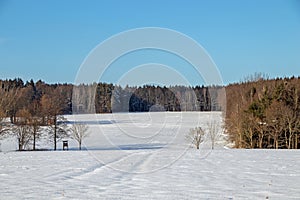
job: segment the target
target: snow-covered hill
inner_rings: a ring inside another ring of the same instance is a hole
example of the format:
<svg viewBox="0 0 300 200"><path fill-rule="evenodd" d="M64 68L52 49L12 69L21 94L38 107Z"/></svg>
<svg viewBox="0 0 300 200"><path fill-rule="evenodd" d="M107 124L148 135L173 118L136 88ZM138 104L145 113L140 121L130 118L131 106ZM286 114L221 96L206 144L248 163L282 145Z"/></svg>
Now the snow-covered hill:
<svg viewBox="0 0 300 200"><path fill-rule="evenodd" d="M124 113L102 114L70 115L65 116L69 122L69 126L73 123L85 123L89 128L90 136L83 141L83 147L87 149L101 150L110 149L126 149L167 147L180 148L186 148L187 142L185 138L186 134L190 131L188 130L197 126L207 127L210 121L217 122L219 126L222 123L221 112L149 112L147 113ZM11 137L1 141L1 150L5 152L17 150L17 139ZM44 134L44 138L36 143L39 149L53 149L51 138L45 137L48 134ZM76 150L78 145L76 141L69 138L66 138L69 142L70 149ZM224 144L224 137L218 137L218 142ZM58 149L62 149L62 140L58 144ZM209 145L209 141L205 142Z"/></svg>
<svg viewBox="0 0 300 200"><path fill-rule="evenodd" d="M0 199L297 199L300 195L300 152L295 150L254 150L224 149L224 136L218 137L218 144L215 150L211 151L209 139L205 141L200 150L195 149L190 147L184 136L189 129L199 125L206 126L209 120L221 120L221 113L192 113L130 113L95 115L87 115L67 116L69 121L84 122L89 125L91 135L85 141L85 147L87 151L56 151L22 152L8 151L0 153ZM69 141L73 150L77 148L76 141ZM6 145L2 143L2 147Z"/></svg>

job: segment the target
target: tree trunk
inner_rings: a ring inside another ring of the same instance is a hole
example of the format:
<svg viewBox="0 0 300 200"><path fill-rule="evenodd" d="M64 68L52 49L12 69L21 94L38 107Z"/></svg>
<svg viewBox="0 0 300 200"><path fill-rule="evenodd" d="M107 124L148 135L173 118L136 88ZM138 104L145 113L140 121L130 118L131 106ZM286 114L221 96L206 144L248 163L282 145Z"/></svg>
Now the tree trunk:
<svg viewBox="0 0 300 200"><path fill-rule="evenodd" d="M278 137L276 137L275 142L275 149L278 149L279 146L278 141Z"/></svg>
<svg viewBox="0 0 300 200"><path fill-rule="evenodd" d="M242 135L239 130L238 134L239 133L238 145L237 148L242 148Z"/></svg>
<svg viewBox="0 0 300 200"><path fill-rule="evenodd" d="M81 150L81 141L79 141L79 150Z"/></svg>
<svg viewBox="0 0 300 200"><path fill-rule="evenodd" d="M259 142L258 146L261 150L262 147L264 135L262 131L259 136Z"/></svg>
<svg viewBox="0 0 300 200"><path fill-rule="evenodd" d="M21 145L22 142L20 138L18 140L18 145L19 147L18 148L20 152L22 149L22 143Z"/></svg>
<svg viewBox="0 0 300 200"><path fill-rule="evenodd" d="M292 137L292 135L291 132L288 140L288 149L291 149Z"/></svg>
<svg viewBox="0 0 300 200"><path fill-rule="evenodd" d="M37 150L35 149L36 143L36 139L37 129L35 125L33 125L33 151Z"/></svg>
<svg viewBox="0 0 300 200"><path fill-rule="evenodd" d="M33 140L33 149L35 152L36 140L36 133L34 129Z"/></svg>
<svg viewBox="0 0 300 200"><path fill-rule="evenodd" d="M298 134L295 134L295 149L298 149Z"/></svg>
<svg viewBox="0 0 300 200"><path fill-rule="evenodd" d="M251 130L250 139L250 148L254 148L253 143L253 132Z"/></svg>
<svg viewBox="0 0 300 200"><path fill-rule="evenodd" d="M288 126L289 130L288 145L288 149L291 149L291 145L292 139L293 133L292 135L293 131L291 121Z"/></svg>
<svg viewBox="0 0 300 200"><path fill-rule="evenodd" d="M285 145L287 149L288 147L288 139L286 131L285 132Z"/></svg>
<svg viewBox="0 0 300 200"><path fill-rule="evenodd" d="M56 151L57 147L57 143L56 139L57 133L57 124L56 120L57 122L57 118L55 115L54 120L54 151Z"/></svg>
<svg viewBox="0 0 300 200"><path fill-rule="evenodd" d="M267 148L270 148L271 146L271 137L272 136L268 135L268 143Z"/></svg>

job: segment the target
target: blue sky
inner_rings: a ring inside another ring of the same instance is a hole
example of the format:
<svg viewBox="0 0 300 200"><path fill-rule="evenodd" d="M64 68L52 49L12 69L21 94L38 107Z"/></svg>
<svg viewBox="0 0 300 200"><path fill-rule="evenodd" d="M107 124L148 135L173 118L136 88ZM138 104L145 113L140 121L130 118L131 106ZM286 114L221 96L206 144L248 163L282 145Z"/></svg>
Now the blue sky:
<svg viewBox="0 0 300 200"><path fill-rule="evenodd" d="M20 77L26 80L32 79L37 80L41 79L49 83L62 82L74 82L78 69L85 58L94 47L106 39L120 32L135 28L148 27L161 27L175 30L187 35L195 40L204 47L216 64L225 84L239 81L245 77L256 72L266 73L271 77L300 76L300 2L296 0L214 0L210 1L192 0L183 1L179 0L154 0L150 1L136 0L119 1L113 0L97 0L93 1L75 0L28 0L24 1L18 0L0 0L0 79ZM201 80L192 79L192 84L202 84ZM108 77L104 80L112 83L115 79ZM189 73L188 67L185 73Z"/></svg>

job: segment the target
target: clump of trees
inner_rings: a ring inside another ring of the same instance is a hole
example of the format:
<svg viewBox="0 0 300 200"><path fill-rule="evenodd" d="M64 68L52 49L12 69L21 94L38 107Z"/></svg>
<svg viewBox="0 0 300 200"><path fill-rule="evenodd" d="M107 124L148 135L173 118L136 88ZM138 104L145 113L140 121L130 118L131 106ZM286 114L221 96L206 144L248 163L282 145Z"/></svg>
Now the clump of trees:
<svg viewBox="0 0 300 200"><path fill-rule="evenodd" d="M25 150L29 149L36 150L37 143L42 136L42 132L46 132L48 137L52 137L55 151L57 148L57 142L61 137L65 137L67 132L66 127L61 128L64 120L60 119L62 114L70 114L69 109L71 106L71 102L72 86L67 84L56 84L50 85L40 81L34 83L33 80L25 83L20 79L10 80L0 81L0 136L11 135L15 136L17 138L19 150ZM4 120L6 118L10 119L10 123ZM48 129L48 131L42 131L42 129ZM31 144L33 148L29 148Z"/></svg>
<svg viewBox="0 0 300 200"><path fill-rule="evenodd" d="M255 81L251 80L240 83L232 84L226 87L227 107L225 126L230 139L234 143L237 148L272 148L277 149L281 148L288 149L299 149L300 147L299 141L300 133L300 79L295 77L289 78L269 80L262 77L257 77Z"/></svg>
<svg viewBox="0 0 300 200"><path fill-rule="evenodd" d="M187 134L186 135L186 140L191 144L197 149L199 149L202 142L203 144L204 140L209 139L206 141L210 142L212 151L215 147L215 145L219 138L222 133L223 133L222 126L219 122L214 119L212 119L207 123L206 127L200 127L191 128Z"/></svg>

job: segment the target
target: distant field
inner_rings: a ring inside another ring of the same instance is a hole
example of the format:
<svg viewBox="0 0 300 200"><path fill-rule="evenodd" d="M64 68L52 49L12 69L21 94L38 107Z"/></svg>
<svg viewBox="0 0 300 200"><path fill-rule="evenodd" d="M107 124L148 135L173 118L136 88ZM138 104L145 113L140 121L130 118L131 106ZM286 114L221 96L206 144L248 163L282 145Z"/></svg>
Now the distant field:
<svg viewBox="0 0 300 200"><path fill-rule="evenodd" d="M83 148L97 150L108 149L141 148L141 146L149 147L158 145L165 148L170 146L178 148L185 148L188 144L184 137L189 130L189 129L198 126L206 127L209 121L214 120L221 122L221 112L149 112L147 113L125 113L103 114L71 115L64 116L68 119L69 123L84 123L88 125L90 134L91 135L84 140ZM0 141L2 151L13 151L17 149L17 142L16 138L8 138L8 139ZM51 139L45 138L37 142L38 148L45 149L52 149L53 147ZM77 149L77 142L68 138L70 149L75 150ZM61 140L58 144L58 149L62 149L62 143ZM223 147L223 137L219 137L220 141Z"/></svg>

